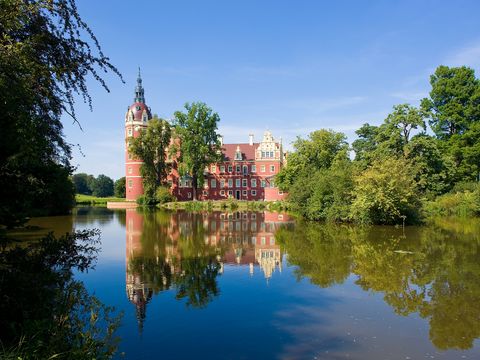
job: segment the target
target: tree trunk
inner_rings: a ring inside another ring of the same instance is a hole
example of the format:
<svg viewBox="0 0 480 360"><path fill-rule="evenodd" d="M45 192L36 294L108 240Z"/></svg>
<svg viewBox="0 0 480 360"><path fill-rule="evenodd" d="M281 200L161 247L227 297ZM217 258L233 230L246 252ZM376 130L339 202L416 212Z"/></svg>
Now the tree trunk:
<svg viewBox="0 0 480 360"><path fill-rule="evenodd" d="M197 181L198 183L197 177L198 176L194 175L192 177L192 186L193 200L197 200Z"/></svg>

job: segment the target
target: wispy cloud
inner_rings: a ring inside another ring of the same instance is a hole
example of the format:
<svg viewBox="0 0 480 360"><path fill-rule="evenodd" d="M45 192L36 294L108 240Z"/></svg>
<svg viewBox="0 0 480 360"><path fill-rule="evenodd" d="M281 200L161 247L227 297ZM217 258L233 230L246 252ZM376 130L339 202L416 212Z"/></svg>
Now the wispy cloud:
<svg viewBox="0 0 480 360"><path fill-rule="evenodd" d="M460 66L464 65L474 67L480 67L480 41L476 42L468 45L461 48L454 52L446 58L445 63L446 65L455 66Z"/></svg>

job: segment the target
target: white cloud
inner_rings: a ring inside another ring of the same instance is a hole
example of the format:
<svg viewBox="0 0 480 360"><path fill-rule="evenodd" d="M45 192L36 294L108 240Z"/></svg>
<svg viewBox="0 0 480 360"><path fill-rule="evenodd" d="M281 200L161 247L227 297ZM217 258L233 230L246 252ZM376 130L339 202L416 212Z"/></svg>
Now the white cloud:
<svg viewBox="0 0 480 360"><path fill-rule="evenodd" d="M445 61L446 65L453 66L460 66L464 65L472 67L480 67L480 43L478 42L466 46L458 50L447 57Z"/></svg>

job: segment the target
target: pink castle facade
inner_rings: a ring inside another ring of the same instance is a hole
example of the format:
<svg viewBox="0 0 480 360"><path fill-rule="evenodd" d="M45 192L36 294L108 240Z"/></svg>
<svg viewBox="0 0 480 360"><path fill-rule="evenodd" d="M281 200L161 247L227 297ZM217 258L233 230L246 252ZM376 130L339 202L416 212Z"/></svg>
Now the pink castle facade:
<svg viewBox="0 0 480 360"><path fill-rule="evenodd" d="M283 150L282 141L275 140L270 131L265 131L261 142L254 143L254 135L249 134L249 141L245 143L223 144L223 137L222 142L223 161L210 165L204 172L205 179L203 188L197 189L197 200L225 200L229 198L240 200L257 200L274 201L284 199L286 195L275 185L275 176L285 163L285 154ZM143 163L140 159L136 159L128 150L130 138L138 136L142 130L146 128L151 117L151 112L145 103L144 92L141 78L139 73L135 90L134 103L129 107L125 116L125 140L126 200L135 201L143 192L142 179L140 169ZM177 163L173 159L172 170L168 178L172 193L178 200L183 201L193 200L192 182L190 176L179 176Z"/></svg>

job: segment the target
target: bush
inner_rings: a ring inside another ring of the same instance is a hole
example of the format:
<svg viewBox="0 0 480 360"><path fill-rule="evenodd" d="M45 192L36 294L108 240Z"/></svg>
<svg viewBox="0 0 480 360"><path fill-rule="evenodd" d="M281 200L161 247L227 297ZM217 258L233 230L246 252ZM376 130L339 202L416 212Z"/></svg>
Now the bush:
<svg viewBox="0 0 480 360"><path fill-rule="evenodd" d="M155 193L155 199L158 204L162 204L175 201L175 197L171 194L168 188L164 187L158 187Z"/></svg>
<svg viewBox="0 0 480 360"><path fill-rule="evenodd" d="M480 189L477 185L475 191L467 191L469 190L447 194L437 197L434 201L426 202L424 206L424 213L426 217L443 216L456 216L463 217L480 216ZM457 188L464 188L461 186Z"/></svg>
<svg viewBox="0 0 480 360"><path fill-rule="evenodd" d="M419 221L421 206L412 168L408 161L401 159L390 158L382 161L377 161L373 163L371 167L355 178L356 183L354 190L354 198L351 209L351 216L353 220L359 223L388 224L402 224L405 219L407 223L414 223Z"/></svg>

